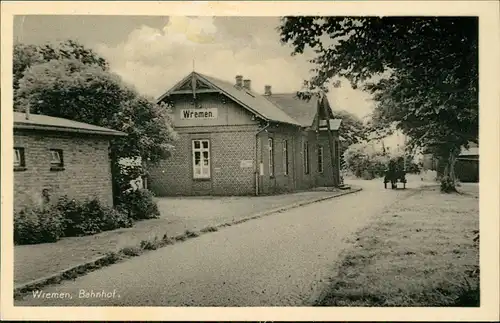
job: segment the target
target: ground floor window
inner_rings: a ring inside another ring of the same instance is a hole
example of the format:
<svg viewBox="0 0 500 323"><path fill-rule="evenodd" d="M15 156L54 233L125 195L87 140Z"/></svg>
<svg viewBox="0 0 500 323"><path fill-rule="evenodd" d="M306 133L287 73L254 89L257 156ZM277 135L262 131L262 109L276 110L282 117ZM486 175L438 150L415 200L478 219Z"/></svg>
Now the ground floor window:
<svg viewBox="0 0 500 323"><path fill-rule="evenodd" d="M323 173L323 168L324 164L323 157L323 148L322 146L318 146L318 156L317 154L318 160L318 166L317 164L318 169L318 173Z"/></svg>
<svg viewBox="0 0 500 323"><path fill-rule="evenodd" d="M192 141L193 174L193 178L210 178L210 144L209 140L197 140Z"/></svg>
<svg viewBox="0 0 500 323"><path fill-rule="evenodd" d="M24 148L16 147L14 149L14 167L24 167L25 165L25 159L24 152Z"/></svg>
<svg viewBox="0 0 500 323"><path fill-rule="evenodd" d="M304 162L303 160L304 168L304 172L305 174L309 174L310 170L309 159L309 145L308 141L305 141L303 147L303 156Z"/></svg>
<svg viewBox="0 0 500 323"><path fill-rule="evenodd" d="M63 161L63 154L62 150L58 149L52 149L50 150L51 156L51 166L54 167L60 167L64 166Z"/></svg>

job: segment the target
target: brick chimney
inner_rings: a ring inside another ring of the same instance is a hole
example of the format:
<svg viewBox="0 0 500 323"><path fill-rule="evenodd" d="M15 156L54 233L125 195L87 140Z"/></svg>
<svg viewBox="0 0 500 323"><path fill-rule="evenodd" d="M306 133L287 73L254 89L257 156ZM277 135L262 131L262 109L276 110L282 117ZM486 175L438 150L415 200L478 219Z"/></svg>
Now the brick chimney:
<svg viewBox="0 0 500 323"><path fill-rule="evenodd" d="M250 91L251 89L251 80L249 79L245 79L243 82L243 86L246 90Z"/></svg>
<svg viewBox="0 0 500 323"><path fill-rule="evenodd" d="M271 86L272 85L265 85L264 91L264 95L268 96L272 95Z"/></svg>
<svg viewBox="0 0 500 323"><path fill-rule="evenodd" d="M243 85L243 76L241 75L236 75L235 80L236 80L235 85L235 87L241 88Z"/></svg>

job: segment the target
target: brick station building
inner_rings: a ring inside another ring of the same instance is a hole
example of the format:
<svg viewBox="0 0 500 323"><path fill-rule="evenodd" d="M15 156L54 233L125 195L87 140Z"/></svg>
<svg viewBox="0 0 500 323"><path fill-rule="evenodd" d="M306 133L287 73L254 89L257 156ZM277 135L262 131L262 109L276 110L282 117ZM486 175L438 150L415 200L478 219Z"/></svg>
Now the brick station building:
<svg viewBox="0 0 500 323"><path fill-rule="evenodd" d="M50 200L62 195L67 195L72 198L81 199L96 197L108 205L113 204L111 165L108 150L111 138L118 136L125 136L126 134L118 131L66 119L34 114L29 114L14 112L14 148L13 152L14 172L14 210L46 200Z"/></svg>
<svg viewBox="0 0 500 323"><path fill-rule="evenodd" d="M280 193L334 185L339 182L339 133L340 120L334 120L327 99L303 101L297 98L295 93L285 94L272 94L270 86L266 86L264 96L251 90L251 80L243 80L243 76L236 76L236 83L232 83L198 73L193 71L158 99L171 105L173 125L179 136L172 156L149 169L148 187L159 196L184 195L254 195ZM328 118L332 130L335 167L332 167L327 131L322 131L319 126L325 124ZM326 105L329 116L323 116L322 105Z"/></svg>

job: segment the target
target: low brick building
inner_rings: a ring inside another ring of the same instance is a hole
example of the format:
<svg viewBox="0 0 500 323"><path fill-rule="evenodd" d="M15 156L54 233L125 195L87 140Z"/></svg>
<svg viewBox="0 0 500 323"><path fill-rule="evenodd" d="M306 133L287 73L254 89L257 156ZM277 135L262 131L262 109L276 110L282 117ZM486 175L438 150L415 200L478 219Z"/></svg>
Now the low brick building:
<svg viewBox="0 0 500 323"><path fill-rule="evenodd" d="M111 165L108 151L110 140L113 136L125 136L122 132L66 119L33 114L29 114L14 112L14 209L17 210L27 205L63 195L78 199L83 199L96 196L105 203L112 206L112 188Z"/></svg>
<svg viewBox="0 0 500 323"><path fill-rule="evenodd" d="M295 94L272 94L270 86L266 86L264 96L251 90L251 81L238 76L234 84L213 77L192 72L159 98L159 102L167 102L172 108L173 125L179 136L172 156L149 170L148 186L159 196L180 195L254 195L287 192L321 186L332 186L339 182L339 121L334 119L327 99L303 101L297 98ZM334 167L332 166L328 134L320 125L327 125L327 119L331 128ZM330 111L327 117L320 111Z"/></svg>

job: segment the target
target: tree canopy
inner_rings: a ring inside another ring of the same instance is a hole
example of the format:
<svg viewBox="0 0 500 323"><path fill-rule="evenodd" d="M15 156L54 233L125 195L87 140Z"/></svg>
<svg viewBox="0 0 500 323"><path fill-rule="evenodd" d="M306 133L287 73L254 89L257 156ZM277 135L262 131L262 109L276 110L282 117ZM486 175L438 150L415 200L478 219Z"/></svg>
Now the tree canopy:
<svg viewBox="0 0 500 323"><path fill-rule="evenodd" d="M23 111L28 107L32 112L84 122L125 132L128 136L113 140L112 152L116 158L140 157L145 161L155 162L168 156L175 133L169 121L168 111L166 107L157 105L153 99L138 94L134 88L125 84L119 76L110 72L106 61L91 50L71 41L67 41L57 45L38 46L18 44L14 49L14 77L19 77L17 88L14 92L15 100L14 110Z"/></svg>
<svg viewBox="0 0 500 323"><path fill-rule="evenodd" d="M107 61L92 50L72 40L67 40L62 42L53 44L49 43L39 46L31 44L17 43L14 44L13 64L13 77L14 89L17 89L19 81L23 76L24 71L33 65L59 59L76 59L85 64L90 65L95 65L99 66L104 70L109 70L109 65Z"/></svg>
<svg viewBox="0 0 500 323"><path fill-rule="evenodd" d="M309 47L315 55L311 61L315 66L314 75L309 84L311 88L325 88L334 77L346 77L354 88L360 86L371 93L376 103L372 124L374 129L386 128L393 123L409 137L409 147L421 147L449 161L443 175L450 181L449 189L454 190L454 163L461 147L467 147L469 142L478 142L478 19L474 17L284 17L279 28L282 42L292 44L294 54L301 54Z"/></svg>
<svg viewBox="0 0 500 323"><path fill-rule="evenodd" d="M344 148L353 144L363 141L367 139L366 134L366 128L360 118L346 110L334 110L333 112L334 118L343 120L340 126L339 132L344 139L343 144Z"/></svg>

